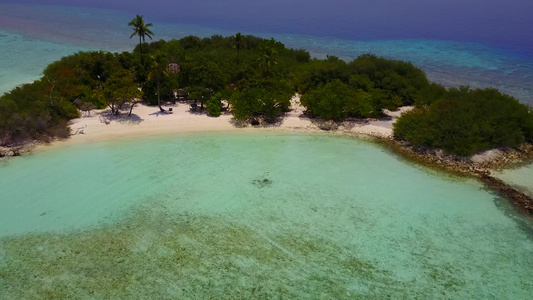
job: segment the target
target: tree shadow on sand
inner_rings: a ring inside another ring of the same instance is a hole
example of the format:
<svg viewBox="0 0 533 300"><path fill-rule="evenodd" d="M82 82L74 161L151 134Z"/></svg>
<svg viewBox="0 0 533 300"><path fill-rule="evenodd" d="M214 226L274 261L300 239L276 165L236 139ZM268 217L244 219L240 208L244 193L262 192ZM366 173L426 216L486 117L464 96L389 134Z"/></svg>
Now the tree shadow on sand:
<svg viewBox="0 0 533 300"><path fill-rule="evenodd" d="M349 120L346 120L340 123L337 124L342 127L347 130L352 130L357 127L368 125L370 124L370 121L367 119L353 119Z"/></svg>
<svg viewBox="0 0 533 300"><path fill-rule="evenodd" d="M231 125L232 125L237 128L244 128L249 126L250 124L249 122L240 120L236 120L235 118L231 118L229 121Z"/></svg>
<svg viewBox="0 0 533 300"><path fill-rule="evenodd" d="M149 114L149 115L158 117L162 116L166 116L172 114L171 112L164 110L166 111L157 111Z"/></svg>
<svg viewBox="0 0 533 300"><path fill-rule="evenodd" d="M108 116L108 120L114 121L121 124L132 125L137 125L144 121L141 117L136 114L132 113L132 114L128 116L127 114L115 115Z"/></svg>
<svg viewBox="0 0 533 300"><path fill-rule="evenodd" d="M252 118L248 120L236 120L235 118L231 118L229 122L235 127L240 128L250 127L255 128L277 128L281 126L285 117L282 116L268 122L265 121L258 118Z"/></svg>
<svg viewBox="0 0 533 300"><path fill-rule="evenodd" d="M324 120L316 118L307 118L311 123L317 127L322 130L328 131L337 130L342 123L340 122L336 122L332 120Z"/></svg>
<svg viewBox="0 0 533 300"><path fill-rule="evenodd" d="M196 115L200 115L207 114L207 111L204 107L203 109L200 107L193 107L191 105L188 111L191 114Z"/></svg>

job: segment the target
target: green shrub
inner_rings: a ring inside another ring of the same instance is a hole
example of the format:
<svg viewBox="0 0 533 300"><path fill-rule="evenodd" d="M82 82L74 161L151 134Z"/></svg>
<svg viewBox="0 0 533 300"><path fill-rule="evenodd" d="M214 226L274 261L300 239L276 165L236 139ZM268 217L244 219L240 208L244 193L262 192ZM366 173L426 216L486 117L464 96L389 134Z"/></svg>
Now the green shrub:
<svg viewBox="0 0 533 300"><path fill-rule="evenodd" d="M221 101L220 97L216 97L219 95L216 95L214 96L206 102L206 106L207 112L209 115L217 117L221 115Z"/></svg>
<svg viewBox="0 0 533 300"><path fill-rule="evenodd" d="M355 91L346 84L338 80L334 81L316 89L310 91L301 97L301 104L307 108L307 113L313 116L321 119L339 121L349 117L367 117L375 113L372 96L371 94L361 89Z"/></svg>
<svg viewBox="0 0 533 300"><path fill-rule="evenodd" d="M459 155L470 155L493 148L514 147L526 142L532 142L533 132L533 115L529 107L520 103L514 98L504 94L492 88L471 90L466 87L452 88L441 98L425 108L418 108L411 112L402 115L394 125L394 134L397 139L407 141L416 146L424 146L443 149L451 153Z"/></svg>

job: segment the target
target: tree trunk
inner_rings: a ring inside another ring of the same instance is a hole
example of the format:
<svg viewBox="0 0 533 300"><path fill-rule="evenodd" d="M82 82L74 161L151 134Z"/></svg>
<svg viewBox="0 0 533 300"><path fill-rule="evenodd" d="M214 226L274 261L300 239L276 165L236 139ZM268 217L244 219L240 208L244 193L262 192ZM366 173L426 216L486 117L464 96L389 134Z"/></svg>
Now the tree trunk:
<svg viewBox="0 0 533 300"><path fill-rule="evenodd" d="M53 91L55 87L55 83L56 79L52 80L54 81L50 80L47 76L47 80L51 86L51 88L49 94L50 101L50 105L53 106Z"/></svg>
<svg viewBox="0 0 533 300"><path fill-rule="evenodd" d="M160 81L158 78L157 83L157 90L158 104L160 111L163 112L166 110L161 107L160 94Z"/></svg>
<svg viewBox="0 0 533 300"><path fill-rule="evenodd" d="M111 109L112 115L116 115L118 114L117 111L119 109L115 109L115 104L113 103L107 103L108 107Z"/></svg>
<svg viewBox="0 0 533 300"><path fill-rule="evenodd" d="M239 61L240 47L238 47L237 50L237 71L239 71Z"/></svg>
<svg viewBox="0 0 533 300"><path fill-rule="evenodd" d="M141 35L139 35L139 49L141 57L141 62L142 60L142 44Z"/></svg>
<svg viewBox="0 0 533 300"><path fill-rule="evenodd" d="M130 110L128 114L128 116L131 116L133 108L139 101L132 101L130 108Z"/></svg>

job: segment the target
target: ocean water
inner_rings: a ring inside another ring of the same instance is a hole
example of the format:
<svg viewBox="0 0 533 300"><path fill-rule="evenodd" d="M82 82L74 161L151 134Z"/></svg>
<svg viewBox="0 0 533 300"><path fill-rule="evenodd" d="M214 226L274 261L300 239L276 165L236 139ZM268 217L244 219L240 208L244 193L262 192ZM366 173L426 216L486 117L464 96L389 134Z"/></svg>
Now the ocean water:
<svg viewBox="0 0 533 300"><path fill-rule="evenodd" d="M136 298L224 299L243 298L328 299L381 298L466 299L528 299L533 292L533 236L531 220L516 215L506 201L485 190L478 182L439 174L405 162L367 141L344 137L257 132L180 135L117 141L55 149L5 161L0 166L0 299L99 298L113 299Z"/></svg>
<svg viewBox="0 0 533 300"><path fill-rule="evenodd" d="M54 150L0 162L0 299L77 298L178 298L182 299L229 298L321 298L328 299L378 298L528 299L533 291L533 238L531 221L516 213L505 201L483 189L480 183L437 174L406 163L369 143L350 139L316 136L256 134L183 136L103 143ZM368 51L389 58L407 60L424 69L430 79L450 87L465 84L475 87L493 86L518 98L522 102L533 106L533 21L530 17L533 2L526 0L440 0L418 1L368 0L212 1L154 0L150 1L102 0L0 0L0 93L40 77L43 67L65 55L86 50L130 51L136 43L127 24L137 13L153 24L156 39L172 39L189 35L208 36L215 34L230 35L239 32L277 38L289 47L304 48L320 59L330 54L349 60ZM506 180L531 188L531 174L527 168L515 170Z"/></svg>
<svg viewBox="0 0 533 300"><path fill-rule="evenodd" d="M410 0L401 2L389 0L370 1L322 0L313 2L298 0L244 1L240 0L218 1L209 0L196 2L159 0L147 2L116 1L16 0L5 0L0 2L0 41L3 48L11 51L0 60L0 93L23 82L38 78L43 67L67 53L79 50L103 49L114 51L132 50L136 40L128 38L131 31L127 24L135 14L143 14L147 22L152 22L156 39L180 38L187 35L209 36L213 34L231 35L238 31L279 39L290 47L307 49L316 57L325 57L328 53L349 60L361 54L371 52L381 56L410 61L425 70L430 79L448 86L469 85L476 88L493 86L533 106L533 33L529 30L533 24L528 12L533 11L533 2L524 0L454 1L435 0L423 1ZM19 63L21 68L11 67ZM52 43L42 47L43 42Z"/></svg>
<svg viewBox="0 0 533 300"><path fill-rule="evenodd" d="M520 191L533 198L533 164L517 168L507 169L495 174L497 178L498 178L510 184Z"/></svg>

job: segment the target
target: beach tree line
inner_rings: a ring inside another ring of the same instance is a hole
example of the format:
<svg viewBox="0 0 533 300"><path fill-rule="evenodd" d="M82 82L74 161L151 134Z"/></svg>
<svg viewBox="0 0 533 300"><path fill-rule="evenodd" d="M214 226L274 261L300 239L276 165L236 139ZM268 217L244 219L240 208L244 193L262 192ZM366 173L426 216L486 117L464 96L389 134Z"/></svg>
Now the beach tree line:
<svg viewBox="0 0 533 300"><path fill-rule="evenodd" d="M136 69L138 81L143 84L146 101L156 104L156 95L170 100L176 88L183 89L203 107L208 101L207 112L213 115L219 115L218 102L225 96L231 105L231 109L236 119L245 121L258 120L265 122L275 122L289 109L290 99L297 92L303 95L302 103L307 109L308 116L339 121L350 117L382 117L382 108L395 109L400 106L413 104L423 90L430 90L432 86L422 70L407 62L386 59L369 54L363 55L350 62L346 62L334 56L329 56L325 59L314 58L305 50L287 48L278 41L238 33L234 36L224 37L217 35L206 38L190 36L178 40L166 41L162 40L137 46L132 55L137 63ZM136 57L161 57L167 63L178 63L181 72L162 77L159 91L155 90L152 81L146 80L150 67L146 59Z"/></svg>
<svg viewBox="0 0 533 300"><path fill-rule="evenodd" d="M120 114L125 108L130 115L135 103L141 99L164 110L162 103L166 101L176 101L176 92L183 93L190 100L196 100L199 108L216 117L228 109L236 120L254 123L277 123L290 108L290 100L295 93L301 93L301 101L309 117L338 122L355 118L383 118L383 108L393 110L401 106L415 105L416 109L400 118L394 128L395 138L409 142L415 146L438 147L453 153L464 155L493 147L514 146L523 142L531 142L533 129L530 109L511 97L494 90L447 89L429 81L423 71L410 63L365 54L347 62L335 56L328 56L324 59L314 58L305 50L288 48L279 41L241 34L225 37L218 35L204 38L189 36L176 40L145 43L144 36L151 38L153 34L139 15L130 23L139 39L139 43L132 52L110 53L101 51L75 53L51 64L44 70L43 77L33 83L20 86L0 97L0 145L9 146L32 140L46 140L69 136L68 121L91 109L108 107L112 114ZM178 68L170 69L171 64Z"/></svg>
<svg viewBox="0 0 533 300"><path fill-rule="evenodd" d="M94 109L108 107L113 114L118 114L121 109L128 105L131 109L133 104L142 97L142 93L139 89L131 63L131 54L127 53L117 54L100 51L98 52L80 52L63 58L58 61L52 63L46 67L41 78L30 84L25 84L18 87L0 97L0 146L12 147L24 144L34 140L43 141L49 141L55 138L65 138L70 135L68 121Z"/></svg>
<svg viewBox="0 0 533 300"><path fill-rule="evenodd" d="M450 153L466 156L494 148L516 147L524 143L533 143L533 114L531 108L520 103L517 99L501 93L497 90L492 88L480 89L471 89L466 86L458 88L443 89L439 96L433 101L418 103L415 109L403 114L394 125L394 134L396 139L403 140L416 147L425 147L442 149Z"/></svg>

